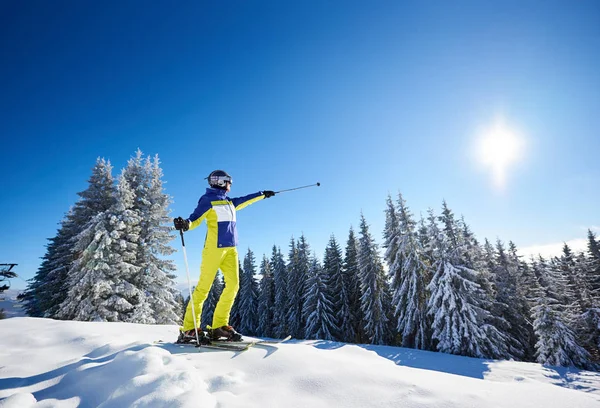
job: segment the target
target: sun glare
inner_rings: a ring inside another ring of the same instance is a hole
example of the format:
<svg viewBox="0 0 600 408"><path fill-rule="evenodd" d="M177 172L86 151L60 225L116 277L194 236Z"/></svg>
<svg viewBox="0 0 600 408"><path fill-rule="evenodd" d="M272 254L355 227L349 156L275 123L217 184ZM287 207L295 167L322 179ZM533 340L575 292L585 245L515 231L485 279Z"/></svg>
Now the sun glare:
<svg viewBox="0 0 600 408"><path fill-rule="evenodd" d="M502 122L498 122L493 126L482 134L479 141L477 152L478 159L484 166L488 167L491 172L494 184L498 188L505 188L507 175L510 166L517 162L522 157L523 145L522 139Z"/></svg>

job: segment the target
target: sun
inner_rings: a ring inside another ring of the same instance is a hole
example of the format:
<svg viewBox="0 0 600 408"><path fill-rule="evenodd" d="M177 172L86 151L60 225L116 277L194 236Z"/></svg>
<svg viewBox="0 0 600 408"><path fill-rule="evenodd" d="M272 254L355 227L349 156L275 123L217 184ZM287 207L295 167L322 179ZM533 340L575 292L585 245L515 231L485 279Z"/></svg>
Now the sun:
<svg viewBox="0 0 600 408"><path fill-rule="evenodd" d="M512 130L502 121L497 121L495 124L482 133L479 139L476 153L479 161L491 171L492 179L496 188L503 188L506 186L507 174L511 166L517 162L522 158L524 145L523 140L516 131Z"/></svg>

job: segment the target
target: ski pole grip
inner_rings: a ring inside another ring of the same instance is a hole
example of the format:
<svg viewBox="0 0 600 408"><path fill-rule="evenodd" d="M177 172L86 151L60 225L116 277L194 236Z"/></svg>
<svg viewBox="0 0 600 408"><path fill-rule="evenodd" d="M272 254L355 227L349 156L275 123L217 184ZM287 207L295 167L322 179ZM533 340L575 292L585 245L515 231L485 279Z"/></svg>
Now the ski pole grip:
<svg viewBox="0 0 600 408"><path fill-rule="evenodd" d="M183 230L179 230L181 238L183 248L184 247L185 247L184 237L183 232Z"/></svg>

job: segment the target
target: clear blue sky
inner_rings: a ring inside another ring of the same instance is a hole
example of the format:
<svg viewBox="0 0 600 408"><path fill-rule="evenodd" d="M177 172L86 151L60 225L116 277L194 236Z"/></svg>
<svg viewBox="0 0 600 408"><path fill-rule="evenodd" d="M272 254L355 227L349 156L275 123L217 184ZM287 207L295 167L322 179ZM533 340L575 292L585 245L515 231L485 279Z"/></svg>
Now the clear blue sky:
<svg viewBox="0 0 600 408"><path fill-rule="evenodd" d="M251 2L73 1L3 1L0 14L0 113L2 196L0 203L0 262L19 263L17 270L25 280L34 276L47 242L87 181L97 156L112 160L116 176L136 150L161 157L167 191L173 197L172 216L189 216L205 188L205 177L213 169L226 169L234 178L232 197L264 189L278 190L319 182L323 186L283 194L249 207L237 215L242 257L250 246L259 259L276 243L287 254L290 238L304 233L319 257L332 233L344 247L350 225L357 227L362 210L380 244L386 196L401 191L414 214L441 207L442 200L466 220L479 238L512 240L520 247L585 238L585 228L599 226L600 173L600 3L596 1L482 1L374 2L352 1ZM489 168L482 166L473 152L477 139L500 119L525 145L519 159L507 166L504 188L495 188ZM204 231L189 233L187 243L193 280L197 279ZM184 280L182 254L173 255ZM23 287L25 282L14 279L12 287Z"/></svg>

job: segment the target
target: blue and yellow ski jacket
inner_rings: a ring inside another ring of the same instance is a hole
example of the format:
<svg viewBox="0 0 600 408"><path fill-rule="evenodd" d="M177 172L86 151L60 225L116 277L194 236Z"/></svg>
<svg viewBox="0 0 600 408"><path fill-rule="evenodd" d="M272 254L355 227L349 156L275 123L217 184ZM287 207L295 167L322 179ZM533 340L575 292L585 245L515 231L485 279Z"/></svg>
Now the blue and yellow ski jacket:
<svg viewBox="0 0 600 408"><path fill-rule="evenodd" d="M205 248L218 248L235 247L238 243L236 225L236 211L265 198L262 192L259 192L236 198L229 198L225 190L213 188L207 188L205 193L199 200L197 207L187 220L190 222L189 230L195 229L206 218L208 229L205 244Z"/></svg>

